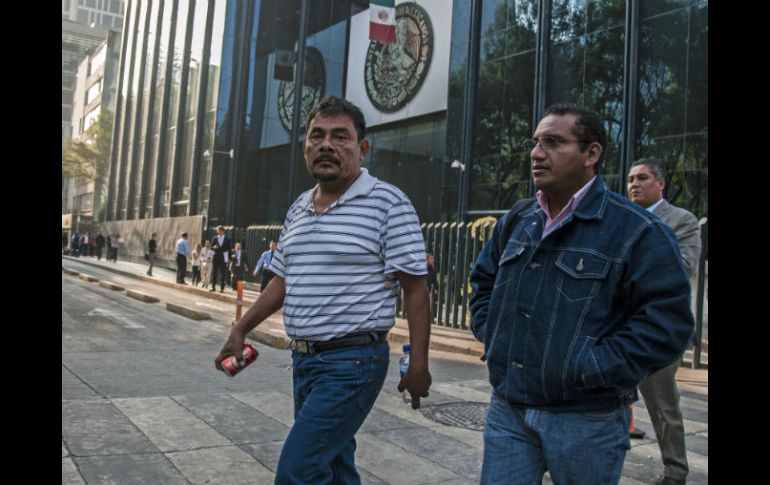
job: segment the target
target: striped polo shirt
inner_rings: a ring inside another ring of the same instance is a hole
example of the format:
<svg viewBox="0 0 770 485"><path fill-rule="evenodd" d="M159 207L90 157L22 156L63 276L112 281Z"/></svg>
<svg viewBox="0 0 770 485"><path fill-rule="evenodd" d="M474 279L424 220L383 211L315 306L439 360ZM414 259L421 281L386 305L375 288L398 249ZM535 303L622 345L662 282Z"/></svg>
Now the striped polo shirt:
<svg viewBox="0 0 770 485"><path fill-rule="evenodd" d="M394 272L401 271L414 275L427 275L424 241L416 212L407 196L397 188L370 175L366 169L361 169L361 174L342 196L319 216L315 214L313 203L314 188L303 193L289 209L272 261L272 272L285 279L286 293L283 310L286 333L293 338L323 341L361 331L387 331L395 324L396 301L400 285Z"/></svg>

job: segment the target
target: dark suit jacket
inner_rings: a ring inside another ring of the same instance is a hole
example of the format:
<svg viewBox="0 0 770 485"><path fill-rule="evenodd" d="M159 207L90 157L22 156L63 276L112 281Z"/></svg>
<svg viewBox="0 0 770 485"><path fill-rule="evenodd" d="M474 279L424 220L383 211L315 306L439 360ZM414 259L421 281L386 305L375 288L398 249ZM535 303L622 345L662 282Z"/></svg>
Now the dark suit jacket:
<svg viewBox="0 0 770 485"><path fill-rule="evenodd" d="M231 250L231 242L230 237L224 236L223 242L221 248L219 245L218 237L214 236L211 241L211 247L214 251L214 255L212 261L215 264L224 264L224 255L226 251L229 257Z"/></svg>
<svg viewBox="0 0 770 485"><path fill-rule="evenodd" d="M242 248L241 252L240 265L239 269L246 271L248 270L248 266L246 253ZM236 254L235 250L232 250L229 255L229 266L232 271L236 269Z"/></svg>

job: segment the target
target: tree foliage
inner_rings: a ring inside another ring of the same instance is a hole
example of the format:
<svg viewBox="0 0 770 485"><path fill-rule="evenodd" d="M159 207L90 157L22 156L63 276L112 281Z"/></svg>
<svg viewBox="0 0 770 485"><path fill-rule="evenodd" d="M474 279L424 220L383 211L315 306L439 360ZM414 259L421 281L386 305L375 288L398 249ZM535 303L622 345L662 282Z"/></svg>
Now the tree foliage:
<svg viewBox="0 0 770 485"><path fill-rule="evenodd" d="M82 139L71 139L66 141L62 156L62 178L74 178L103 183L105 179L109 160L111 145L113 122L113 116L111 112L103 109L95 121L83 134Z"/></svg>

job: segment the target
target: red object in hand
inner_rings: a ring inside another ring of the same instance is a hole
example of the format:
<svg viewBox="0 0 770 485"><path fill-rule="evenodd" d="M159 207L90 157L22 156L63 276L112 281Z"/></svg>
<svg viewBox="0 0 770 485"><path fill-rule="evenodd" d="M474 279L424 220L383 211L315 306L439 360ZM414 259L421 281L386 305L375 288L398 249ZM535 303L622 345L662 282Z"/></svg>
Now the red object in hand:
<svg viewBox="0 0 770 485"><path fill-rule="evenodd" d="M225 374L231 377L233 377L256 360L259 354L255 347L252 344L248 343L244 346L243 353L244 362L240 367L235 356L228 357L221 362L222 369Z"/></svg>

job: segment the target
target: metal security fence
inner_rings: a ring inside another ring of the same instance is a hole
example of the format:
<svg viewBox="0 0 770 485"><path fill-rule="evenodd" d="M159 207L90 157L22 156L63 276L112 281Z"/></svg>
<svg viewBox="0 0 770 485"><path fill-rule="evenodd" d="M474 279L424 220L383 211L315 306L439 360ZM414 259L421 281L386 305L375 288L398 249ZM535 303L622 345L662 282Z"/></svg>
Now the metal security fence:
<svg viewBox="0 0 770 485"><path fill-rule="evenodd" d="M246 282L253 283L259 283L258 276L254 277L252 273L259 259L263 252L269 249L269 241L273 240L277 242L282 228L282 225L253 225L245 228L241 228L233 226L224 226L225 233L232 241L233 248L236 242L240 242L247 259L249 269L244 278ZM205 232L205 240L211 241L216 234L216 227L208 227Z"/></svg>
<svg viewBox="0 0 770 485"><path fill-rule="evenodd" d="M473 265L485 242L491 236L496 220L492 218L486 218L473 223L430 223L421 225L427 249L433 252L435 260L434 265L437 277L437 291L431 295L431 311L432 323L451 328L469 330L470 320L469 304L470 292L469 278Z"/></svg>
<svg viewBox="0 0 770 485"><path fill-rule="evenodd" d="M496 221L492 216L469 223L425 223L421 226L427 250L433 251L438 286L436 292L430 294L431 324L456 329L469 330L471 318L469 307L471 292L469 277L474 264L485 242L491 237ZM707 221L705 217L701 222L702 251L697 279L693 289L693 308L696 322L694 348L685 353L682 360L695 368L707 367L708 288L707 284L708 232ZM241 242L250 267L245 281L255 283L259 281L251 274L261 254L268 249L269 240L278 241L282 225L255 225L244 228L225 226L226 233L234 242ZM402 294L397 303L397 317L406 318ZM210 241L216 233L215 228L207 228L206 237Z"/></svg>

